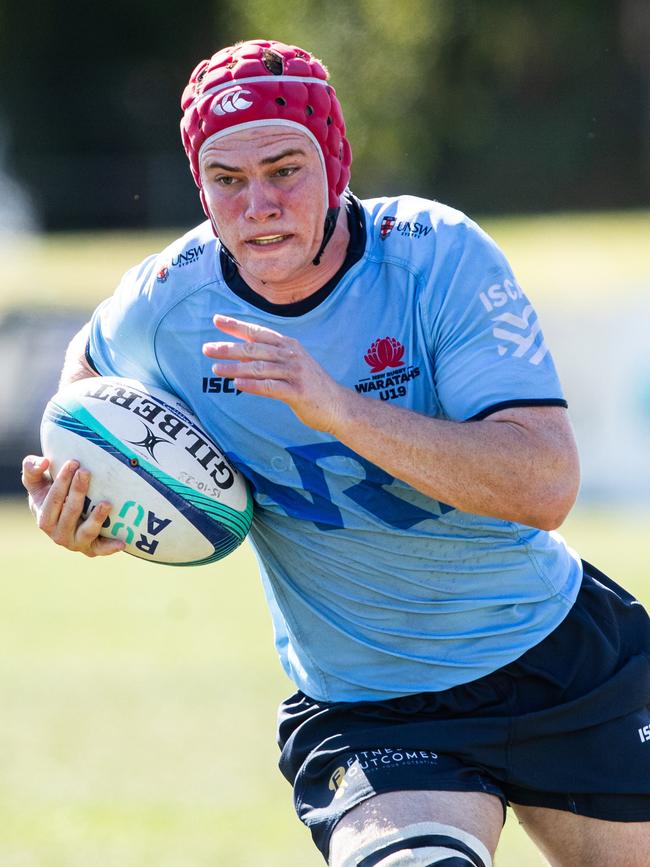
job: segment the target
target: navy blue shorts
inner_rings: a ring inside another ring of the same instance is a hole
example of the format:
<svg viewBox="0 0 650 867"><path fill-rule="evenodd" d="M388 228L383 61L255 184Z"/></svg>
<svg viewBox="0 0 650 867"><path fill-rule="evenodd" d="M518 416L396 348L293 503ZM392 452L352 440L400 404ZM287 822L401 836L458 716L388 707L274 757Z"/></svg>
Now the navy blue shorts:
<svg viewBox="0 0 650 867"><path fill-rule="evenodd" d="M374 794L400 790L477 791L497 795L505 806L509 803L547 807L612 821L650 821L650 620L641 603L587 562L581 590L567 617L551 634L516 661L480 679L441 692L421 693L391 700L335 703L317 702L298 691L280 706L278 740L281 749L280 770L293 786L296 811L327 860L330 834L342 815Z"/></svg>

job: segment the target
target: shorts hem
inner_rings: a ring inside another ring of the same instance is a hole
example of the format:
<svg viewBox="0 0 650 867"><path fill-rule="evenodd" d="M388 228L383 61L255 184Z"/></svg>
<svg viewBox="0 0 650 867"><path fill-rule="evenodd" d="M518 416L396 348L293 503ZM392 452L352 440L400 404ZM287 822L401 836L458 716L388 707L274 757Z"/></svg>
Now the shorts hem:
<svg viewBox="0 0 650 867"><path fill-rule="evenodd" d="M650 796L642 795L633 796L647 801L647 806L631 806L617 809L615 802L610 806L585 803L581 800L581 795L569 793L565 794L537 792L531 793L528 797L517 791L516 796L508 795L507 802L510 807L522 806L533 807L555 810L589 818L620 823L650 822ZM626 797L618 794L604 795L600 794L600 798L611 798L612 802L616 801L617 797ZM591 797L583 793L582 798Z"/></svg>

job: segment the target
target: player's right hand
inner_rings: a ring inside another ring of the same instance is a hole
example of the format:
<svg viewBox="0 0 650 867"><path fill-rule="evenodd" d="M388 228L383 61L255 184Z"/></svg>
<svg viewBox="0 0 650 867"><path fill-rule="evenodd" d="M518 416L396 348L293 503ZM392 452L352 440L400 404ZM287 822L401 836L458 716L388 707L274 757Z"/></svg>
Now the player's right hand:
<svg viewBox="0 0 650 867"><path fill-rule="evenodd" d="M23 461L21 481L29 496L29 505L40 529L57 544L71 551L79 552L89 557L110 555L124 549L125 544L122 540L105 538L99 534L102 525L112 508L108 502L102 500L85 519L82 513L91 475L75 461L66 461L53 481L48 471L49 461L41 456L28 455Z"/></svg>

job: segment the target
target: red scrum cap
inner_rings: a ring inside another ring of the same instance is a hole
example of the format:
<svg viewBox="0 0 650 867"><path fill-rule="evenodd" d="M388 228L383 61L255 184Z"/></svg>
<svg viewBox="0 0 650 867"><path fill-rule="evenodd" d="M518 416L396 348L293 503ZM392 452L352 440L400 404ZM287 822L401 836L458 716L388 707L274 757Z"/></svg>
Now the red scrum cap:
<svg viewBox="0 0 650 867"><path fill-rule="evenodd" d="M345 135L345 125L340 105L333 88L328 82L328 73L324 66L307 51L275 41L253 40L225 48L197 65L182 96L181 105L184 113L180 124L183 144L189 159L193 177L199 189L204 209L209 216L203 192L199 164L201 150L209 143L228 133L248 129L257 125L277 125L297 129L307 134L317 148L323 168L329 221L335 221L341 195L348 183L350 174L351 150Z"/></svg>

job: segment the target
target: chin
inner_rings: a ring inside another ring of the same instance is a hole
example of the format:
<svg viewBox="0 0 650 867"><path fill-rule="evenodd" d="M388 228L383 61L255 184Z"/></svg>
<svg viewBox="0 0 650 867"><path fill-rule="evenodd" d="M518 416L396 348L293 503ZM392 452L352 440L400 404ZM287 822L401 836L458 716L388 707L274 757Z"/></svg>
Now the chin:
<svg viewBox="0 0 650 867"><path fill-rule="evenodd" d="M300 275L306 272L311 263L313 258L302 261L299 263L287 262L285 256L283 261L263 263L257 261L245 260L241 263L244 279L248 275L257 280L272 284L282 284L300 278Z"/></svg>
<svg viewBox="0 0 650 867"><path fill-rule="evenodd" d="M249 270L242 275L245 280L247 275L263 283L272 286L282 286L286 284L293 283L299 275L293 271L269 269L270 270Z"/></svg>

